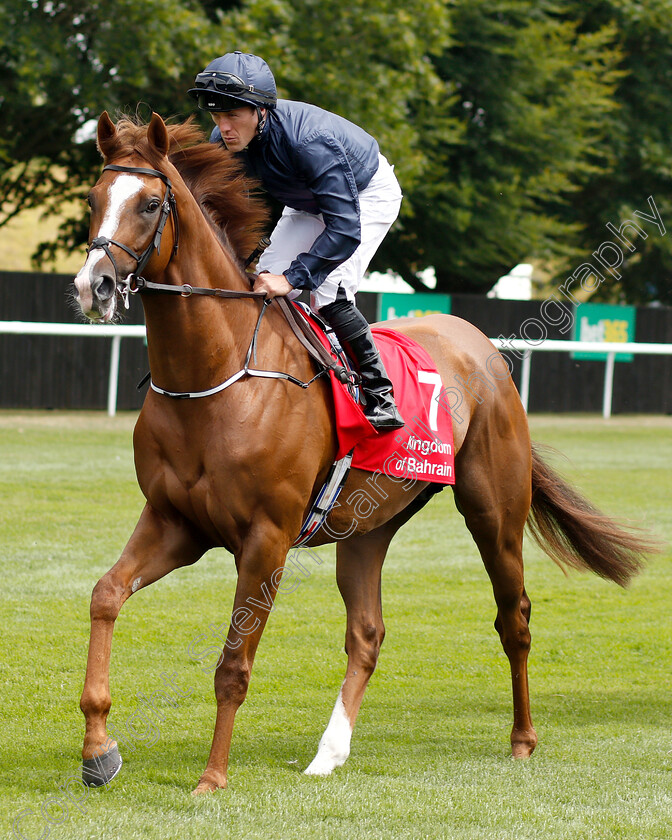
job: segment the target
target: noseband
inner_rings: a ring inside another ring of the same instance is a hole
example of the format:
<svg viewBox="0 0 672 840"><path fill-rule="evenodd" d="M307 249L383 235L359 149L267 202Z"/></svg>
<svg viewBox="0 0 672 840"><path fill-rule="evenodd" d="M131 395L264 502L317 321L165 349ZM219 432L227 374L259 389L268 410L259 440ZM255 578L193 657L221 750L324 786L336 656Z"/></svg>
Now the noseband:
<svg viewBox="0 0 672 840"><path fill-rule="evenodd" d="M101 248L113 264L115 272L115 279L126 308L128 308L128 289L133 281L137 281L149 260L154 250L160 253L160 245L163 231L169 214L172 218L174 233L174 240L172 256L176 255L178 249L179 235L179 223L176 202L170 179L162 172L149 168L114 165L105 165L102 170L139 173L152 176L161 179L166 187L157 228L151 241L142 254L135 253L131 248L116 240L101 236L94 238L90 243L87 253L96 248ZM115 245L130 255L137 263L136 270L128 276L125 281L121 280L116 262L110 249L110 245ZM122 282L126 285L124 289L119 288Z"/></svg>

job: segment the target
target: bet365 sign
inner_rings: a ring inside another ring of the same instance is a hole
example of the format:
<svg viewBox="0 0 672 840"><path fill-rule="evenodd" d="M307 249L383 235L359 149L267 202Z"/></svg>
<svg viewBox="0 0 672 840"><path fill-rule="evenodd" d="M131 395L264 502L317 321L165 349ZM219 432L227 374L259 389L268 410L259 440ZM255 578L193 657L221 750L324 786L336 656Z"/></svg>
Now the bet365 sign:
<svg viewBox="0 0 672 840"><path fill-rule="evenodd" d="M584 341L618 343L634 342L635 338L635 323L636 309L631 306L620 306L605 304L596 304L587 303L578 305L575 314L574 331L573 340ZM581 351L571 354L574 359L596 360L606 359L607 353L586 352ZM615 356L615 361L632 361L632 354L620 353Z"/></svg>
<svg viewBox="0 0 672 840"><path fill-rule="evenodd" d="M379 301L379 320L389 320L402 317L421 317L425 315L438 313L451 314L451 299L450 295L438 293L417 293L409 294L385 292L381 294Z"/></svg>

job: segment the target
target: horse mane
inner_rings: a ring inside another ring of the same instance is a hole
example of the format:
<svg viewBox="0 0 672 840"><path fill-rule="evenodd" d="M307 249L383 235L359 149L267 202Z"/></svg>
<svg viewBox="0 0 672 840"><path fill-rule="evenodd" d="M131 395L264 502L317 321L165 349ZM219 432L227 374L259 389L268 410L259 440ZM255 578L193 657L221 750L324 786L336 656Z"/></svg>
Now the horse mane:
<svg viewBox="0 0 672 840"><path fill-rule="evenodd" d="M259 193L260 184L246 175L243 164L236 156L219 145L210 143L201 129L195 124L193 115L183 123L166 125L170 142L168 159L174 165L198 204L205 218L214 230L222 244L242 264L255 248L263 235L269 216L268 208ZM117 122L113 145L105 148L105 162L136 153L145 159L152 167L160 169L162 157L147 139L148 125L123 117Z"/></svg>

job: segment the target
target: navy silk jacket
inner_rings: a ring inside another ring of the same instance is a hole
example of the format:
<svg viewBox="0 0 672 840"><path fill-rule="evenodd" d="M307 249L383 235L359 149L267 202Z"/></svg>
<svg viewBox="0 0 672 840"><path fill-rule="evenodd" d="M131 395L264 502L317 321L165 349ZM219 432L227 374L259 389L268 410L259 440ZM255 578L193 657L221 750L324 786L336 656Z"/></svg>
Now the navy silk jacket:
<svg viewBox="0 0 672 840"><path fill-rule="evenodd" d="M286 206L313 214L321 214L326 228L307 253L300 253L283 274L294 288L314 290L321 284L330 272L352 255L361 241L359 194L369 183L378 168L379 150L376 140L352 122L310 104L286 100L278 100L276 109L268 111L266 123L260 136L254 138L242 154L250 174L257 178L271 195ZM210 142L221 142L221 132L216 127L211 134Z"/></svg>

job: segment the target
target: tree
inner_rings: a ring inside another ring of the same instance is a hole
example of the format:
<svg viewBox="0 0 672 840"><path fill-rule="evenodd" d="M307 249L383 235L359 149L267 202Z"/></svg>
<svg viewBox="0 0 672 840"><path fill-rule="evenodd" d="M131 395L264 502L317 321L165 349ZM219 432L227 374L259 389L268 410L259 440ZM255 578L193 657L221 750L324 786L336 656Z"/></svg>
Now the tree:
<svg viewBox="0 0 672 840"><path fill-rule="evenodd" d="M103 110L134 112L138 103L169 115L186 109L185 89L193 77L193 68L200 65L212 31L199 7L172 0L47 0L5 0L0 12L0 117L3 127L0 143L0 227L22 209L39 206L56 213L64 200L82 196L99 169L99 158L92 140L76 142L77 132ZM65 223L60 243L50 243L40 251L45 257L59 246L72 247L86 240L85 212L82 204L82 212Z"/></svg>
<svg viewBox="0 0 672 840"><path fill-rule="evenodd" d="M394 0L353 0L346 4L339 0L249 0L223 20L222 39L227 48L260 53L267 60L277 79L280 97L308 101L356 122L377 138L382 151L394 165L405 195L411 195L431 174L423 130L428 122L448 141L458 144L464 128L444 104L453 96L452 85L441 80L432 61L449 44L450 6L443 0L407 0L403 5ZM388 252L371 267L405 269L409 282L424 288L405 264L396 262L396 255ZM412 207L407 201L401 210L408 218Z"/></svg>
<svg viewBox="0 0 672 840"><path fill-rule="evenodd" d="M394 163L402 181L410 190L425 175L426 161L423 139L417 131L417 123L446 97L448 91L431 64L431 56L439 54L448 41L449 25L448 5L442 0L407 0L403 5L395 0L293 0L248 0L241 8L227 15L221 26L221 40L225 48L256 52L267 60L276 77L280 97L310 102L339 114L360 125L378 139L382 151ZM443 129L448 137L460 132L458 122L449 117L441 117Z"/></svg>
<svg viewBox="0 0 672 840"><path fill-rule="evenodd" d="M580 245L586 259L606 240L619 241L606 227L608 222L618 229L625 220L634 219L633 210L651 213L647 200L651 196L666 226L672 225L672 168L669 161L672 144L672 1L654 0L644 3L630 0L582 0L571 4L570 15L579 22L579 31L591 34L608 26L615 27L617 44L622 54L620 68L622 72L614 93L615 110L605 117L604 151L611 165L593 175L572 198L566 209L566 216L580 225ZM672 304L672 236L660 233L653 225L643 225L647 237L633 236L634 228L628 229L635 251L623 247L624 262L618 269L621 279L610 275L595 293L594 299L643 303L654 301Z"/></svg>
<svg viewBox="0 0 672 840"><path fill-rule="evenodd" d="M9 167L0 191L5 221L17 209L46 202L56 209L64 198L83 193L97 170L98 159L93 142L73 143L75 131L106 108L134 110L139 101L167 116L189 105L186 94L195 72L215 56L237 48L258 52L266 57L278 77L281 95L312 101L343 114L376 134L409 190L424 175L425 157L422 142L414 130L414 121L447 95L428 57L446 45L448 17L444 0L411 0L403 7L391 0L356 0L350 6L334 0L251 0L247 3L236 0L166 1L112 0L104 4L96 2L8 0L2 21L7 37L0 44L9 95L0 105L0 117L12 126L13 142L0 150ZM43 246L38 257L47 258L56 248L78 244L85 239L84 213L65 225L59 242ZM448 116L442 120L447 134L460 129ZM200 115L204 127L211 125L207 115ZM426 32L433 32L428 52Z"/></svg>
<svg viewBox="0 0 672 840"><path fill-rule="evenodd" d="M436 269L438 288L444 291L484 292L514 265L530 257L555 263L569 263L578 252L578 224L565 209L572 194L592 175L604 169L607 157L600 148L605 138L605 118L615 107L611 97L618 75L616 69L619 53L613 46L614 30L607 26L582 35L575 22L558 17L562 4L521 0L457 0L452 13L451 44L434 62L439 75L457 94L446 101L447 114L464 127L457 143L443 132L440 120L446 114L434 111L416 130L423 136L430 163L425 179L406 198L409 213L395 237L388 238L383 254L387 261L401 267L405 278L432 264Z"/></svg>
<svg viewBox="0 0 672 840"><path fill-rule="evenodd" d="M102 110L150 113L181 117L194 110L186 95L196 72L218 55L238 48L265 56L277 78L280 96L308 101L342 114L371 132L396 168L405 196L400 220L384 242L372 268L394 268L419 289L418 272L434 265L440 291L483 292L520 260L544 262L557 277L586 261L607 237L606 222L617 225L654 196L663 218L669 217L671 176L667 159L672 129L672 0L581 0L361 0L150 0L6 0L0 10L0 226L26 206L45 206L57 211L65 198L84 194L100 169L94 142L73 140ZM672 237L650 236L628 254L622 280L600 287L598 296L631 300L669 299L672 270ZM86 241L85 208L63 227L59 242L44 245L39 257ZM199 115L205 129L211 125L207 115Z"/></svg>
<svg viewBox="0 0 672 840"><path fill-rule="evenodd" d="M239 8L241 4L241 0L198 0L199 4L202 8L207 17L212 23L216 23L220 22L225 14L233 9Z"/></svg>

